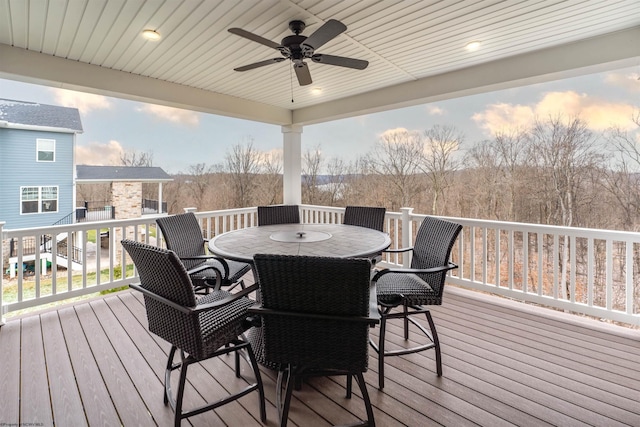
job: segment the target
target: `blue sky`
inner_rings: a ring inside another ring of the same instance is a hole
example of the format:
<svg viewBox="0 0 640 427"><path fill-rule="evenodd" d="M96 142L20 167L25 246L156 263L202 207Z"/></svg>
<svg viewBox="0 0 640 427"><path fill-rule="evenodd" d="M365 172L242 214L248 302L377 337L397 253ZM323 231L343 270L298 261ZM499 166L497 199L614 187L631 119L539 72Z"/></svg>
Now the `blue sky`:
<svg viewBox="0 0 640 427"><path fill-rule="evenodd" d="M640 108L640 66L611 72L594 74L579 77L422 105L304 127L302 138L304 150L320 146L325 158L338 157L350 162L369 151L383 133L399 128L423 131L434 125L453 125L464 133L466 147L499 131L528 125L536 116L543 117L560 112L567 116L582 116L597 133L614 124L634 133L640 145L640 131L630 118L634 110ZM222 163L226 152L231 146L253 140L254 147L263 151L281 150L282 144L281 130L278 126L88 94L0 79L0 98L76 107L80 110L84 131L77 139L76 155L79 164L117 164L123 150L153 153L154 164L171 173L187 171L190 165L203 162L209 165Z"/></svg>

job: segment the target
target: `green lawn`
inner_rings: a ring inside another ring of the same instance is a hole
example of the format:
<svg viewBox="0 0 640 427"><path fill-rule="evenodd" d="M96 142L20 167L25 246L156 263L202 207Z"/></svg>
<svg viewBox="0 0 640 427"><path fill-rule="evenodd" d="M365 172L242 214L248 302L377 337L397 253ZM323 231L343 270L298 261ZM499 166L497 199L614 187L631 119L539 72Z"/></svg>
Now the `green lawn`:
<svg viewBox="0 0 640 427"><path fill-rule="evenodd" d="M3 289L3 297L4 303L11 303L18 301L18 287L17 282L9 284L5 281ZM28 277L22 282L23 294L23 300L27 300L35 298L36 294L36 285L35 278ZM51 295L52 287L52 279L49 277L42 277L40 281L40 296L44 296ZM68 286L67 278L67 274L61 274L57 276L56 287L59 290L66 290ZM39 310L45 307L54 306L63 302L58 302L50 304L44 305L25 310L8 313L9 317L29 311ZM72 289L78 289L82 288L82 275L72 275ZM97 281L97 272L89 272L86 280L87 286L95 285ZM100 273L100 282L104 283L109 281L109 269L103 269ZM120 266L114 267L114 280L122 279L122 270ZM126 278L133 275L134 266L131 264L126 266ZM126 286L99 292L99 294L107 294L128 288ZM97 293L79 297L73 298L63 301L67 303L75 300L88 298L96 295Z"/></svg>

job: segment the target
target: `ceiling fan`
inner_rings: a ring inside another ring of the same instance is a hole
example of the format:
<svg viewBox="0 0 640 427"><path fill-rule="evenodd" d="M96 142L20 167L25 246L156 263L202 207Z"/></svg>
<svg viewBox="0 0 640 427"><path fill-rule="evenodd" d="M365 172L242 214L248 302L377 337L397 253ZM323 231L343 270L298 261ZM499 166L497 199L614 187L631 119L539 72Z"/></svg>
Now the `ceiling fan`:
<svg viewBox="0 0 640 427"><path fill-rule="evenodd" d="M243 37L279 51L282 56L254 63L233 69L237 71L245 71L291 59L299 84L303 86L311 84L312 80L305 58L318 63L362 70L368 66L368 61L353 58L315 53L315 50L345 31L347 27L339 21L330 19L308 37L300 34L306 27L304 21L296 20L289 22L289 29L295 34L283 38L280 44L239 28L231 28L227 30L231 33Z"/></svg>

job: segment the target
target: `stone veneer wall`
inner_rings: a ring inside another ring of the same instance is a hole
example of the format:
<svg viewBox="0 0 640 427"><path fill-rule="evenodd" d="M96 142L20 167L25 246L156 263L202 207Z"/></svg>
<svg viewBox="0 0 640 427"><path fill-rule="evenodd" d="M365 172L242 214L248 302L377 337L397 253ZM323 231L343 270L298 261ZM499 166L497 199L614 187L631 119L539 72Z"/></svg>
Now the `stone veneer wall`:
<svg viewBox="0 0 640 427"><path fill-rule="evenodd" d="M113 182L111 185L111 199L113 207L115 211L115 219L128 219L141 217L142 209L142 182ZM121 258L122 248L120 241L124 238L136 240L133 227L126 228L126 236L122 236L122 232L120 228L116 228L116 234L114 242L115 250L115 263L119 263Z"/></svg>

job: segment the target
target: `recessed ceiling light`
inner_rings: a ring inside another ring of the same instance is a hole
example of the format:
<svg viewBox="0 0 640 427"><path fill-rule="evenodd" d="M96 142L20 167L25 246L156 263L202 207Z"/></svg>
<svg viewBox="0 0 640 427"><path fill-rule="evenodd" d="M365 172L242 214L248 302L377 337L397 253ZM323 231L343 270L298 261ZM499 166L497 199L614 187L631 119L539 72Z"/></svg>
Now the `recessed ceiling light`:
<svg viewBox="0 0 640 427"><path fill-rule="evenodd" d="M315 87L311 89L311 93L314 95L320 95L322 92L322 88L318 87Z"/></svg>
<svg viewBox="0 0 640 427"><path fill-rule="evenodd" d="M142 35L148 40L152 41L156 41L160 39L162 37L161 36L158 32L154 30L147 29L143 31L142 30Z"/></svg>
<svg viewBox="0 0 640 427"><path fill-rule="evenodd" d="M466 50L471 51L475 51L479 49L481 45L480 41L472 41L468 43L467 43L465 47Z"/></svg>

